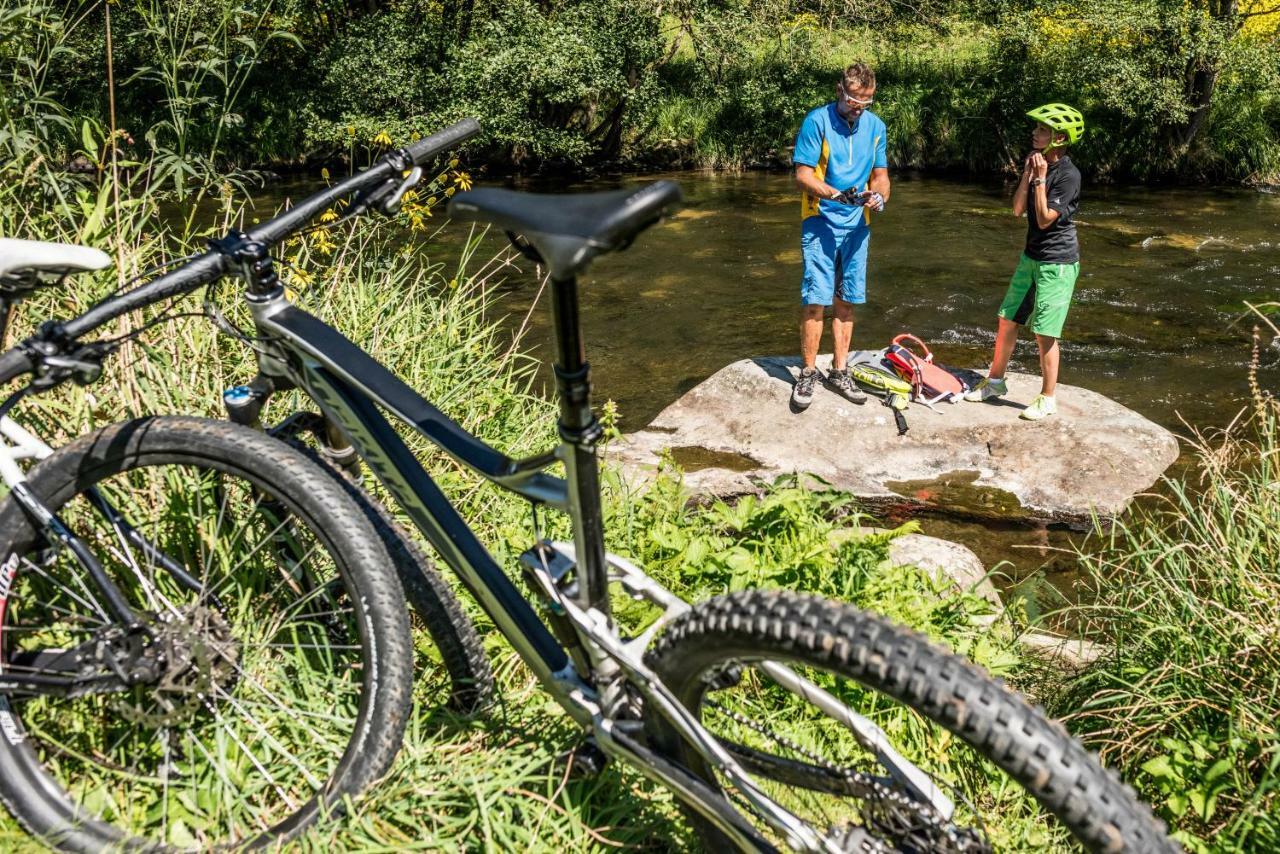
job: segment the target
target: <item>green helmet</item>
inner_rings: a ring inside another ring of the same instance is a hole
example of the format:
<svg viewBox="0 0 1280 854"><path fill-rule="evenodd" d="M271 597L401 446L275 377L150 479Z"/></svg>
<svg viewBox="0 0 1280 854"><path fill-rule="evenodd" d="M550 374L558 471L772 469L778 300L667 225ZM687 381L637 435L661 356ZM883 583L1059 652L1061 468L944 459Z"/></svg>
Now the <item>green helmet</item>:
<svg viewBox="0 0 1280 854"><path fill-rule="evenodd" d="M1029 111L1027 115L1039 122L1043 123L1057 132L1065 133L1067 137L1067 144L1073 144L1082 138L1085 128L1083 116L1079 111L1065 104L1059 103L1049 103ZM1048 147L1055 147L1053 143Z"/></svg>

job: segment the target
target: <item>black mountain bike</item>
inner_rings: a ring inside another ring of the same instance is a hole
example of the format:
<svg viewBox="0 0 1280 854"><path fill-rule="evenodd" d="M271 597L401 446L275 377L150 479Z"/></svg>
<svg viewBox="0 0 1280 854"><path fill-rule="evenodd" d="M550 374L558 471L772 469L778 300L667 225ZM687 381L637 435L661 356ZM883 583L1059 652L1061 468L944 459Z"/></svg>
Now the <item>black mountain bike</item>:
<svg viewBox="0 0 1280 854"><path fill-rule="evenodd" d="M343 198L354 197L348 214L391 209L420 176L424 153L463 140L479 129L469 120L383 160L247 233L229 233L196 260L65 323L51 325L0 359L0 382L30 371L43 378L67 363L97 363L105 345L85 338L126 311L184 295L229 274L243 278L259 374L227 399L232 420L254 426L273 393L301 389L320 411L290 415L276 429L288 433L305 424L334 456L353 451L374 473L589 741L576 752L584 769L619 759L674 793L707 847L749 850L964 852L1004 847L1004 828L983 821L994 808L1057 817L1038 846L1069 834L1087 849L1101 851L1176 851L1161 825L1116 776L1038 710L968 662L873 614L836 602L782 590L749 590L690 605L605 547L596 450L602 430L589 404L589 370L579 325L577 278L595 257L624 247L681 200L678 187L669 180L615 192L550 197L487 188L459 194L449 203L452 217L494 222L550 273L556 335L560 446L530 459L512 459L469 434L336 330L291 304L277 278L270 247ZM533 541L519 561L529 596L499 566L390 424L385 411L483 477L529 500L534 509ZM427 564L401 561L409 596L423 615L431 614L435 575ZM611 611L613 590L652 605L653 620L627 631ZM572 521L573 542L548 542L537 531L538 507L566 513ZM428 622L439 642L453 632L466 652L473 636L453 618ZM454 682L474 694L487 689L487 673L459 666ZM272 482L270 492L284 504L302 504L291 483ZM976 756L972 763L950 762L962 749ZM86 438L61 454L103 444ZM4 539L5 553L24 546Z"/></svg>

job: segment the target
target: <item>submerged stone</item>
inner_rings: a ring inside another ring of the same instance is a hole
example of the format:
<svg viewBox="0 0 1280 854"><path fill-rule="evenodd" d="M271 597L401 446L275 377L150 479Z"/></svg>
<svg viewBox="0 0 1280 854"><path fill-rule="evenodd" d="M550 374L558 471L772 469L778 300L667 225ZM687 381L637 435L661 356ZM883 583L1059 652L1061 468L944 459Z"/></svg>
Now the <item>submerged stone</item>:
<svg viewBox="0 0 1280 854"><path fill-rule="evenodd" d="M913 403L906 413L910 432L899 437L891 412L873 395L864 406L852 404L820 385L807 411L793 414L787 404L800 361L794 357L762 357L734 362L700 384L662 411L649 426L612 444L606 454L636 478L650 477L664 452L686 460L686 484L699 493L726 497L756 491L761 481L796 472L813 473L840 489L875 502L917 505L962 515L1088 524L1094 514L1106 520L1120 513L1135 495L1149 488L1178 455L1178 442L1169 431L1102 395L1079 387L1058 386L1058 414L1036 423L1019 420L1018 413L1039 392L1039 377L1010 373L1008 397L985 403L938 404L932 409ZM818 367L829 369L829 356Z"/></svg>

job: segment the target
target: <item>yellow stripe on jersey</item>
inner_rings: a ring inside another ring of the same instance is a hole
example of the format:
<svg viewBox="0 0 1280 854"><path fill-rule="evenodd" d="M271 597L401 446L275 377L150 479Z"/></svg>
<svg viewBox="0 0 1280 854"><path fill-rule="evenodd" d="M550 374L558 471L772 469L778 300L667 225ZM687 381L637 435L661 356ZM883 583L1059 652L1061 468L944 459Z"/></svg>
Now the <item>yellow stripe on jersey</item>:
<svg viewBox="0 0 1280 854"><path fill-rule="evenodd" d="M822 141L821 153L817 164L814 168L814 176L820 181L824 179L830 152L825 136ZM802 193L802 219L819 214L819 199L808 193Z"/></svg>

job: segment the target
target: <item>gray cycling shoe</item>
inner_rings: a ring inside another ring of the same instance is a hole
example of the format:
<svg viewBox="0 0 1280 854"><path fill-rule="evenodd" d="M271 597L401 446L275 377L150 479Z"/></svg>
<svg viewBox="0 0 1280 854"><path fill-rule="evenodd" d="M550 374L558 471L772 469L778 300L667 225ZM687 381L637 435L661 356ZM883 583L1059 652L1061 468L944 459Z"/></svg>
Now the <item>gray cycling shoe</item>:
<svg viewBox="0 0 1280 854"><path fill-rule="evenodd" d="M800 374L795 383L790 400L792 407L798 411L804 411L811 403L816 384L822 377L821 373L815 368L811 369L802 369Z"/></svg>
<svg viewBox="0 0 1280 854"><path fill-rule="evenodd" d="M864 404L867 399L867 394L855 384L847 368L843 370L830 370L825 379L826 385L834 391L849 401L856 404Z"/></svg>

